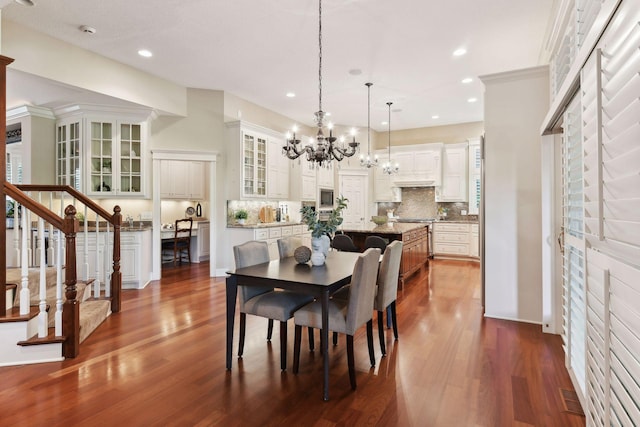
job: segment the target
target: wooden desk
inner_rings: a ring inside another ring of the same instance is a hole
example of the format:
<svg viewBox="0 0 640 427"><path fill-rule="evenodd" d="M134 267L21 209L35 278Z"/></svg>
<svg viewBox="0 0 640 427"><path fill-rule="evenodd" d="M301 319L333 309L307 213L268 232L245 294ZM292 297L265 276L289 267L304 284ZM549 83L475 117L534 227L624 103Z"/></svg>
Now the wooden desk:
<svg viewBox="0 0 640 427"><path fill-rule="evenodd" d="M298 264L293 257L273 261L237 269L230 272L226 280L227 316L226 368L230 371L232 363L233 338L237 292L237 286L266 286L290 290L310 295L320 299L322 307L322 342L321 349L323 356L323 399L328 401L329 397L328 308L329 296L337 290L350 282L355 263L360 254L334 251L330 251L324 265L314 267L309 264Z"/></svg>

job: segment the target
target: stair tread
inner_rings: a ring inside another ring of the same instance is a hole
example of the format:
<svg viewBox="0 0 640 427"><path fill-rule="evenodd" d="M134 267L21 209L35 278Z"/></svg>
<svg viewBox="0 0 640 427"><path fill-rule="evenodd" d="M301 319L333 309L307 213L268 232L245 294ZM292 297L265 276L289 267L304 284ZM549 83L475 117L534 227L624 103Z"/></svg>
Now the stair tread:
<svg viewBox="0 0 640 427"><path fill-rule="evenodd" d="M42 345L45 344L59 343L63 343L67 337L61 336L55 336L55 328L49 328L47 337L40 338L36 335L28 340L20 341L17 344L21 346Z"/></svg>
<svg viewBox="0 0 640 427"><path fill-rule="evenodd" d="M0 323L17 322L26 321L30 320L38 315L39 311L39 306L30 306L30 312L25 315L21 315L20 312L19 307L13 307L7 310L5 317L0 317Z"/></svg>

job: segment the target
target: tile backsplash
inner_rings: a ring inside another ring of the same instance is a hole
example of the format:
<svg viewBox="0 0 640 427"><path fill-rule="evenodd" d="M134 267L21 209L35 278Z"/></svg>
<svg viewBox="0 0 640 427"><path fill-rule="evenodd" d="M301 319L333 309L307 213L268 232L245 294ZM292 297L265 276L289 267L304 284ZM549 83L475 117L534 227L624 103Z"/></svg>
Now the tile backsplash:
<svg viewBox="0 0 640 427"><path fill-rule="evenodd" d="M464 202L436 202L435 197L435 187L419 187L417 188L402 188L402 202L396 202L378 203L378 215L386 215L388 209L394 209L394 216L402 218L438 218L438 208L446 208L447 212L446 220L477 220L477 215L462 215L462 210L468 210L468 203Z"/></svg>

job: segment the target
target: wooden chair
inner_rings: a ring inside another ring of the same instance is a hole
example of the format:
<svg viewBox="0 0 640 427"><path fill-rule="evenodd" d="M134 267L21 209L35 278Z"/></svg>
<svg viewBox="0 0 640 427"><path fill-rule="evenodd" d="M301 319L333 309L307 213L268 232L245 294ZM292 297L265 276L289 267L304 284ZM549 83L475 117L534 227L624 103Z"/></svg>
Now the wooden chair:
<svg viewBox="0 0 640 427"><path fill-rule="evenodd" d="M346 335L348 364L350 381L352 389L356 389L355 367L354 363L353 336L362 325L367 324L367 338L371 365L375 367L375 358L373 346L372 318L373 306L375 296L380 250L372 247L360 255L354 267L348 300L334 299L329 300L329 329ZM298 373L299 367L300 344L301 338L301 328L305 326L320 329L322 325L322 309L320 301L316 301L301 308L294 313L295 330L294 349L294 373Z"/></svg>
<svg viewBox="0 0 640 427"><path fill-rule="evenodd" d="M287 330L287 320L291 318L297 309L314 300L312 296L305 295L287 291L277 291L270 287L253 287L239 286L240 326L240 336L238 356L242 357L243 353L246 327L246 315L251 314L269 319L272 325L273 320L280 321L281 370L286 370ZM270 261L268 245L265 241L250 241L233 247L236 269Z"/></svg>
<svg viewBox="0 0 640 427"><path fill-rule="evenodd" d="M377 291L374 303L374 308L377 312L377 319L380 344L382 355L386 355L385 340L383 324L383 315L385 310L390 316L395 339L398 340L398 335L396 315L396 304L399 272L402 253L402 241L394 241L387 246L380 265L377 280Z"/></svg>
<svg viewBox="0 0 640 427"><path fill-rule="evenodd" d="M191 256L190 251L193 220L192 218L187 218L185 219L179 219L175 221L174 228L174 238L171 240L166 240L162 242L162 252L169 251L173 251L173 265L175 266L177 260L182 264L184 253L186 251L187 260L191 264Z"/></svg>
<svg viewBox="0 0 640 427"><path fill-rule="evenodd" d="M335 249L340 251L353 252L361 252L355 245L350 237L344 234L338 234L334 236L331 245L331 247Z"/></svg>

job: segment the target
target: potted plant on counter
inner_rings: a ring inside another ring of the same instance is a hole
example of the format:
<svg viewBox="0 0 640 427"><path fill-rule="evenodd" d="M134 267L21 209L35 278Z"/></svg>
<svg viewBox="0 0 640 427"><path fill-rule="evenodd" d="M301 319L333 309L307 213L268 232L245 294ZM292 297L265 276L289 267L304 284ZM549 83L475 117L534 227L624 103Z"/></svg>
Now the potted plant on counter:
<svg viewBox="0 0 640 427"><path fill-rule="evenodd" d="M300 211L302 215L302 222L306 224L312 235L312 251L311 260L313 265L322 265L328 252L330 241L329 235L333 235L337 229L338 226L342 224L343 220L341 213L347 206L348 199L341 196L336 199L337 207L332 210L326 221L319 221L318 214L312 207L308 206L303 207Z"/></svg>
<svg viewBox="0 0 640 427"><path fill-rule="evenodd" d="M235 218L238 224L243 225L245 224L247 217L248 219L248 214L247 210L243 209L240 209L235 212Z"/></svg>

